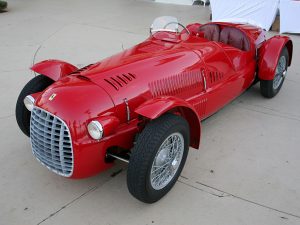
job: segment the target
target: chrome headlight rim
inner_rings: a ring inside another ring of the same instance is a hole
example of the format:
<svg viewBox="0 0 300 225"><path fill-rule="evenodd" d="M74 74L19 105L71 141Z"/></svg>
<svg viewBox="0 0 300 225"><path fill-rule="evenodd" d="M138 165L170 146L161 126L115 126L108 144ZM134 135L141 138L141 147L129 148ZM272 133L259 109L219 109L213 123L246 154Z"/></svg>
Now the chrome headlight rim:
<svg viewBox="0 0 300 225"><path fill-rule="evenodd" d="M100 122L99 122L95 120L94 120L90 122L87 127L89 135L95 140L100 140L103 136L103 127Z"/></svg>
<svg viewBox="0 0 300 225"><path fill-rule="evenodd" d="M27 95L24 99L23 101L26 108L31 112L33 110L34 106L35 100L31 95Z"/></svg>

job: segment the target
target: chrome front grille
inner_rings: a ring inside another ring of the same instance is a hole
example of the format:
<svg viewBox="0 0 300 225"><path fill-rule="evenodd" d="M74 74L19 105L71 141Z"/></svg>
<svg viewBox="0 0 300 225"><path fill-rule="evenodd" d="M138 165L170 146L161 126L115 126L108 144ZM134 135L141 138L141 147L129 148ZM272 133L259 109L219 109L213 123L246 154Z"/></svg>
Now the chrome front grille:
<svg viewBox="0 0 300 225"><path fill-rule="evenodd" d="M33 153L38 160L49 169L54 172L60 175L68 177L72 175L73 169L73 157L72 142L69 130L66 124L61 119L54 115L40 108L36 107L31 112L30 132L30 136L32 148Z"/></svg>

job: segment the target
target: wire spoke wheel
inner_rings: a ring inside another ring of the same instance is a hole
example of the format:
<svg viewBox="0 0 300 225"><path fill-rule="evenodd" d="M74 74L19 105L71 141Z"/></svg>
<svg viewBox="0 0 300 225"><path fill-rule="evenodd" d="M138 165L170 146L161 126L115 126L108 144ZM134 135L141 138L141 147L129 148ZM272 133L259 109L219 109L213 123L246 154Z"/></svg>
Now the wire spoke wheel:
<svg viewBox="0 0 300 225"><path fill-rule="evenodd" d="M276 89L280 86L281 83L284 78L284 77L286 70L286 58L285 56L281 56L279 60L278 65L277 65L274 79L273 84L273 88Z"/></svg>
<svg viewBox="0 0 300 225"><path fill-rule="evenodd" d="M188 153L190 140L189 125L187 121L180 116L168 113L148 123L144 129L140 134L130 156L127 175L127 184L129 192L136 198L141 201L147 203L152 203L157 201L167 194L175 184L185 164Z"/></svg>
<svg viewBox="0 0 300 225"><path fill-rule="evenodd" d="M155 157L151 168L151 172L150 179L151 185L155 190L159 190L163 188L172 180L178 169L181 162L184 150L184 139L181 133L173 133L167 137L160 147Z"/></svg>
<svg viewBox="0 0 300 225"><path fill-rule="evenodd" d="M284 82L289 64L290 62L289 57L289 53L287 49L287 47L283 47L283 48L280 55L274 72L274 76L272 80L260 80L260 90L262 95L267 98L271 98L278 94Z"/></svg>

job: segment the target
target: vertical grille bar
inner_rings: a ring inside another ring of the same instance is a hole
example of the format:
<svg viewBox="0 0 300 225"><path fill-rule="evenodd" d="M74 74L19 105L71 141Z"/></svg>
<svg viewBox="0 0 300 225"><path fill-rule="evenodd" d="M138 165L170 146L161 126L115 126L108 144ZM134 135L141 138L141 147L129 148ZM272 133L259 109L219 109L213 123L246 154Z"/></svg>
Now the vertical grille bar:
<svg viewBox="0 0 300 225"><path fill-rule="evenodd" d="M68 177L72 175L73 171L73 155L72 142L69 130L67 126L63 120L52 114L40 108L36 107L31 112L30 132L30 136L33 154L42 164L52 171L60 175Z"/></svg>
<svg viewBox="0 0 300 225"><path fill-rule="evenodd" d="M59 143L59 150L61 165L63 173L66 173L66 171L64 159L64 144L63 146L64 142L63 143L64 139L64 128L62 125L60 128L60 134L59 138L60 136Z"/></svg>

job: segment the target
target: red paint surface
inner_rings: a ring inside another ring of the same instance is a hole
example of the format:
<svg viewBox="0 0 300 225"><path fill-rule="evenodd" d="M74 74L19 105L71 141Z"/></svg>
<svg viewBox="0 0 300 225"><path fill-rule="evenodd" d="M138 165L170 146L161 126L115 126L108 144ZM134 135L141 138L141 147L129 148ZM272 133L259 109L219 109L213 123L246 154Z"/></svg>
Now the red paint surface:
<svg viewBox="0 0 300 225"><path fill-rule="evenodd" d="M270 80L274 79L275 70L279 59L279 57L284 46L287 46L290 57L290 60L289 65L291 65L293 47L292 42L289 37L285 36L275 36L263 43L263 44L259 50L259 54L258 67L259 68L258 73L259 78L263 80Z"/></svg>
<svg viewBox="0 0 300 225"><path fill-rule="evenodd" d="M73 66L73 65L63 61L59 60L44 60L46 61L42 61L32 66L31 69L32 70L37 73L42 74L46 76L55 81L56 81L62 77L63 77L77 70L77 67Z"/></svg>

